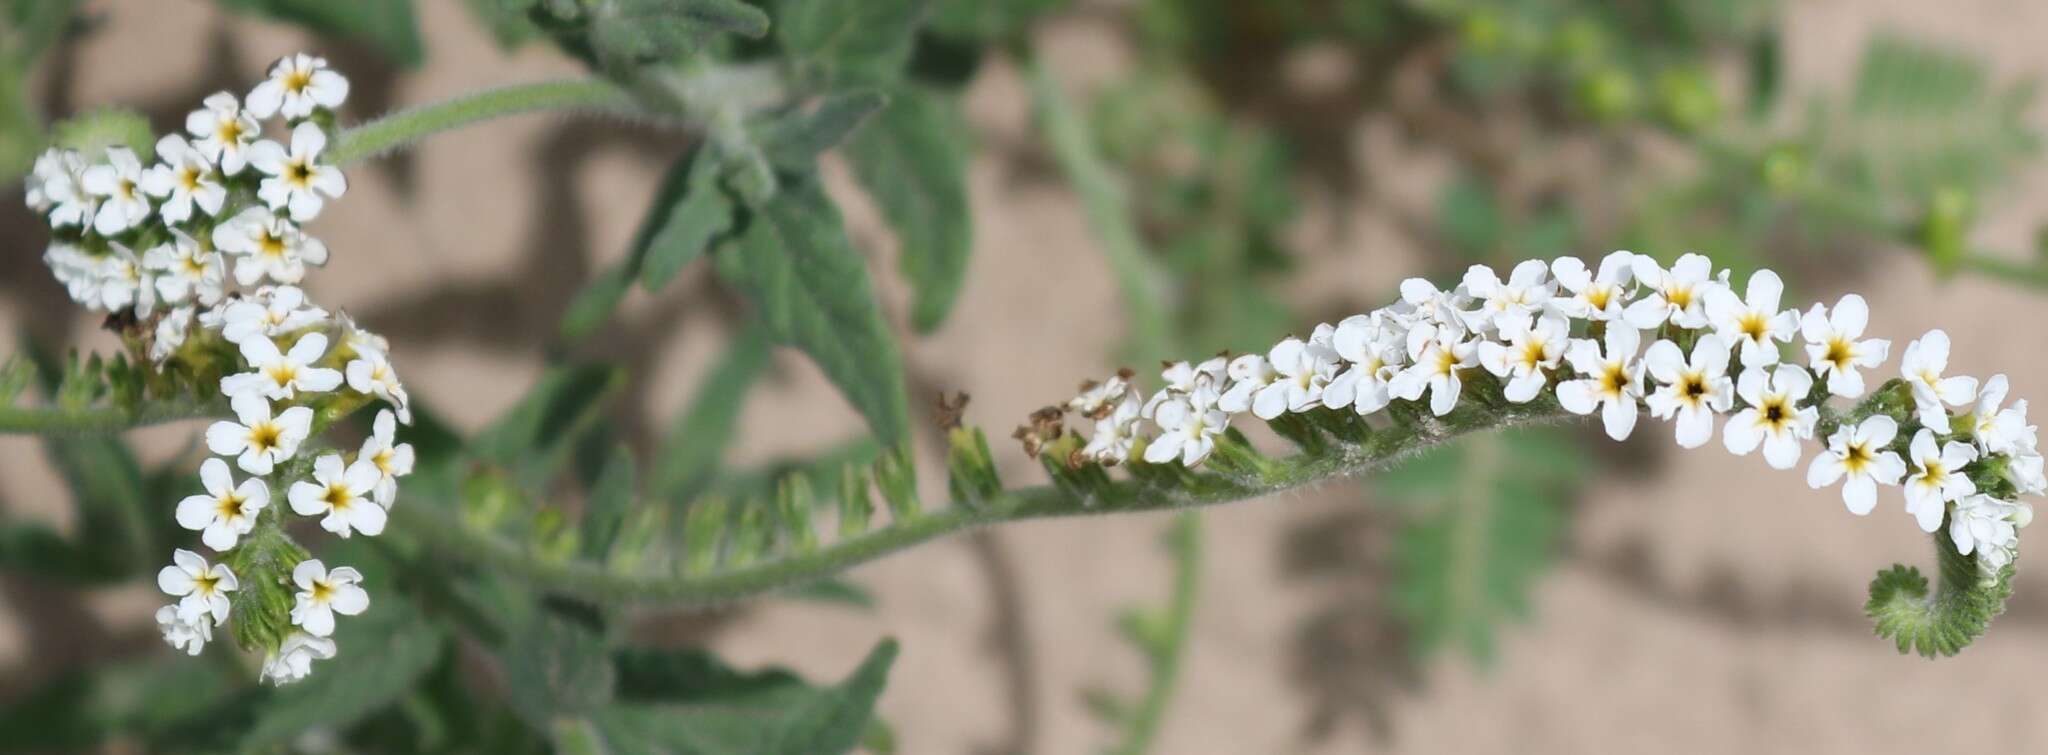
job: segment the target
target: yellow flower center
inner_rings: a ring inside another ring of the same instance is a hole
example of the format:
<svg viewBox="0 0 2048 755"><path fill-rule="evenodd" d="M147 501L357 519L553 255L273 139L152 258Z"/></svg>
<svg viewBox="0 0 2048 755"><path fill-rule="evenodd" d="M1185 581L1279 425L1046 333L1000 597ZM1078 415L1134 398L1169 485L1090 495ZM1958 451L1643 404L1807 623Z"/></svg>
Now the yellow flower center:
<svg viewBox="0 0 2048 755"><path fill-rule="evenodd" d="M1840 464L1850 473L1861 473L1873 460L1873 454L1864 443L1850 443Z"/></svg>
<svg viewBox="0 0 2048 755"><path fill-rule="evenodd" d="M217 503L217 515L224 520L230 520L240 518L240 508L244 500L239 494L232 491L220 498Z"/></svg>
<svg viewBox="0 0 2048 755"><path fill-rule="evenodd" d="M273 423L263 422L250 428L248 443L251 449L261 453L267 453L277 447L281 439L282 430Z"/></svg>
<svg viewBox="0 0 2048 755"><path fill-rule="evenodd" d="M194 577L194 592L200 594L210 596L215 594L218 588L219 578L209 571Z"/></svg>
<svg viewBox="0 0 2048 755"><path fill-rule="evenodd" d="M329 484L323 498L334 511L343 511L349 509L355 497L353 493L345 484L337 482Z"/></svg>
<svg viewBox="0 0 2048 755"><path fill-rule="evenodd" d="M285 89L293 93L302 93L310 84L312 74L308 71L294 71L287 76L284 82Z"/></svg>
<svg viewBox="0 0 2048 755"><path fill-rule="evenodd" d="M1589 284L1582 295L1584 300L1595 310L1604 310L1608 305L1614 293L1614 288L1608 284Z"/></svg>
<svg viewBox="0 0 2048 755"><path fill-rule="evenodd" d="M1849 368L1852 355L1851 344L1845 339L1838 336L1829 339L1823 360L1838 370L1845 370Z"/></svg>
<svg viewBox="0 0 2048 755"><path fill-rule="evenodd" d="M1627 373L1619 363L1610 363L1605 368L1599 382L1601 393L1607 397L1619 398L1630 384L1630 379Z"/></svg>
<svg viewBox="0 0 2048 755"><path fill-rule="evenodd" d="M1683 309L1689 308L1693 300L1693 290L1691 286L1682 284L1672 284L1664 287L1663 294L1670 305Z"/></svg>
<svg viewBox="0 0 2048 755"><path fill-rule="evenodd" d="M1739 323L1740 332L1746 337L1755 342L1760 343L1764 342L1767 337L1768 323L1761 313L1753 311L1744 315Z"/></svg>
<svg viewBox="0 0 2048 755"><path fill-rule="evenodd" d="M1789 405L1788 398L1781 396L1774 396L1766 398L1759 411L1759 421L1774 431L1782 431L1788 427L1794 415Z"/></svg>

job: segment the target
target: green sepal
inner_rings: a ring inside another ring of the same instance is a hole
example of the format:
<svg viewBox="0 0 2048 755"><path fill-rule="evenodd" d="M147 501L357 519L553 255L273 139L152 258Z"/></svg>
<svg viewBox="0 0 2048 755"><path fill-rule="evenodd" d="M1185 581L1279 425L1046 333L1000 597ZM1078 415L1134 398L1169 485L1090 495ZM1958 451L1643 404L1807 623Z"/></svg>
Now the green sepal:
<svg viewBox="0 0 2048 755"><path fill-rule="evenodd" d="M869 528L875 508L869 490L870 479L864 467L853 464L844 464L841 469L838 487L839 529L841 538L849 538L865 533Z"/></svg>
<svg viewBox="0 0 2048 755"><path fill-rule="evenodd" d="M1001 495L1002 488L985 435L979 427L959 426L948 431L949 449L948 454L949 490L955 501L977 508L985 501Z"/></svg>
<svg viewBox="0 0 2048 755"><path fill-rule="evenodd" d="M237 577L238 588L230 594L230 620L237 644L245 650L266 652L275 651L295 629L290 617L296 589L290 576L298 563L311 556L273 521L263 521L222 559ZM273 505L280 505L283 501L273 501Z"/></svg>
<svg viewBox="0 0 2048 755"><path fill-rule="evenodd" d="M778 480L775 497L776 511L780 520L782 539L796 552L800 554L814 552L819 544L812 522L816 503L816 496L808 478L801 474L792 474Z"/></svg>
<svg viewBox="0 0 2048 755"><path fill-rule="evenodd" d="M876 483L891 512L893 520L899 522L907 521L918 516L921 506L916 488L915 470L910 449L906 445L885 450L876 459L872 466Z"/></svg>

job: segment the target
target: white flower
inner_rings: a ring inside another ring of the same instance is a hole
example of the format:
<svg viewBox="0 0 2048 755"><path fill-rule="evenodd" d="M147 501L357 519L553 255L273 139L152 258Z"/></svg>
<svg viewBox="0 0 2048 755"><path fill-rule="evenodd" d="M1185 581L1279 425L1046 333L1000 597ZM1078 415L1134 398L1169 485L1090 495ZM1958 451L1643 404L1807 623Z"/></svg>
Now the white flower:
<svg viewBox="0 0 2048 755"><path fill-rule="evenodd" d="M1917 469L1906 481L1907 512L1912 514L1923 531L1932 533L1939 527L1944 515L1946 502L1959 500L1976 492L1976 486L1961 469L1977 458L1976 449L1968 444L1949 440L1938 449L1934 433L1923 427L1915 436L1910 447L1911 461Z"/></svg>
<svg viewBox="0 0 2048 755"><path fill-rule="evenodd" d="M1418 401L1425 391L1432 393L1430 405L1433 415L1442 416L1454 409L1463 385L1456 371L1478 365L1475 345L1462 340L1462 334L1455 327L1422 324L1410 333L1411 350L1420 342L1420 351L1412 351L1413 363L1396 374L1388 381L1387 389L1392 397L1410 401ZM1424 331L1436 333L1437 337L1424 336L1418 340L1417 334Z"/></svg>
<svg viewBox="0 0 2048 755"><path fill-rule="evenodd" d="M1080 452L1084 457L1106 465L1113 465L1127 461L1138 436L1138 423L1141 403L1135 393L1128 393L1107 414L1095 420L1094 433ZM412 462L411 449L409 444L400 446L405 449L404 466L409 471ZM390 413L382 412L378 420L381 427Z"/></svg>
<svg viewBox="0 0 2048 755"><path fill-rule="evenodd" d="M1739 297L1730 289L1716 285L1706 291L1706 312L1717 334L1728 343L1741 345L1741 363L1748 368L1775 365L1781 357L1779 342L1788 342L1799 332L1798 311L1778 309L1783 291L1782 281L1774 271L1761 269L1752 274L1748 280L1746 297Z"/></svg>
<svg viewBox="0 0 2048 755"><path fill-rule="evenodd" d="M318 125L303 122L293 129L289 152L282 146L266 139L250 147L249 160L251 165L269 176L261 181L257 195L274 211L288 211L292 220L302 223L317 218L324 206L324 197L339 199L347 189L346 178L337 167L319 162L319 156L327 145L327 137Z"/></svg>
<svg viewBox="0 0 2048 755"><path fill-rule="evenodd" d="M1227 377L1227 361L1225 357L1217 356L1197 364L1181 361L1168 364L1161 374L1166 386L1147 401L1142 408L1141 415L1147 418L1153 417L1158 407L1171 400L1206 392L1209 397L1199 402L1206 408L1214 405L1216 399L1224 388ZM370 392L358 386L359 392Z"/></svg>
<svg viewBox="0 0 2048 755"><path fill-rule="evenodd" d="M1943 404L1960 406L1970 402L1978 392L1977 378L1965 376L1944 377L1949 357L1950 341L1944 330L1936 329L1928 332L1920 339L1909 343L1902 358L1901 374L1911 385L1917 412L1922 425L1944 436L1950 432L1949 416Z"/></svg>
<svg viewBox="0 0 2048 755"><path fill-rule="evenodd" d="M2011 455L2005 468L2005 476L2008 481L2012 482L2019 493L2030 495L2039 495L2048 494L2048 471L2044 471L2044 459L2030 441L2024 448Z"/></svg>
<svg viewBox="0 0 2048 755"><path fill-rule="evenodd" d="M269 491L263 480L257 477L246 478L238 487L234 484L228 464L218 458L209 458L200 467L200 477L207 494L186 497L176 509L175 519L183 527L201 532L202 543L217 551L225 551L234 548L240 537L252 531L256 524L256 516L269 504Z"/></svg>
<svg viewBox="0 0 2048 755"><path fill-rule="evenodd" d="M1836 430L1827 440L1827 449L1816 457L1808 470L1807 481L1813 489L1820 489L1846 477L1841 496L1849 511L1859 516L1868 514L1876 505L1876 485L1898 485L1907 470L1905 463L1896 452L1885 450L1897 436L1897 422L1886 415L1875 415L1856 425L1846 425Z"/></svg>
<svg viewBox="0 0 2048 755"><path fill-rule="evenodd" d="M261 128L255 117L244 110L235 95L227 92L219 92L205 98L202 109L193 111L186 118L186 128L195 140L193 146L210 162L217 166L223 175L234 176L240 173L247 164L247 149L260 136Z"/></svg>
<svg viewBox="0 0 2048 755"><path fill-rule="evenodd" d="M160 607L154 616L167 644L192 656L199 655L207 642L211 641L213 624L200 617L187 617L177 604Z"/></svg>
<svg viewBox="0 0 2048 755"><path fill-rule="evenodd" d="M1626 440L1637 420L1637 399L1643 395L1642 379L1643 367L1636 359L1640 343L1640 332L1620 322L1609 322L1605 337L1605 353L1598 342L1587 339L1574 340L1568 348L1565 357L1575 370L1588 378L1560 382L1556 390L1561 407L1579 415L1590 415L1597 409L1602 412L1603 425L1608 435L1615 440Z"/></svg>
<svg viewBox="0 0 2048 755"><path fill-rule="evenodd" d="M1503 283L1489 266L1475 264L1469 267L1463 278L1463 286L1469 295L1479 300L1481 308L1468 317L1467 321L1475 330L1497 323L1502 316L1516 317L1533 316L1543 310L1553 295L1553 288L1548 279L1548 266L1540 260L1531 259L1520 262L1512 270L1508 281Z"/></svg>
<svg viewBox="0 0 2048 755"><path fill-rule="evenodd" d="M326 60L301 53L281 59L272 66L267 79L250 92L247 102L248 110L258 118L267 118L276 113L293 120L308 117L317 108L337 109L345 100L349 92L349 83L345 77L330 69Z"/></svg>
<svg viewBox="0 0 2048 755"><path fill-rule="evenodd" d="M1726 375L1731 347L1718 336L1709 333L1698 340L1688 361L1677 344L1668 340L1660 340L1651 346L1644 360L1647 370L1662 386L1645 398L1653 416L1664 419L1676 418L1676 441L1682 448L1697 448L1706 444L1713 435L1715 414L1728 411L1734 403L1734 382Z"/></svg>
<svg viewBox="0 0 2048 755"><path fill-rule="evenodd" d="M158 211L167 224L182 223L191 218L195 207L210 216L219 213L228 194L205 155L179 135L169 134L160 139L156 147L157 156L164 162L150 168L143 176L142 187L148 195L165 199Z"/></svg>
<svg viewBox="0 0 2048 755"><path fill-rule="evenodd" d="M163 302L174 305L196 300L200 305L210 306L219 302L224 296L224 265L219 253L206 249L195 239L180 230L171 229L172 240L146 251L141 260L145 270L155 273L154 282L157 294Z"/></svg>
<svg viewBox="0 0 2048 755"><path fill-rule="evenodd" d="M1568 296L1554 297L1550 306L1568 317L1596 321L1611 321L1621 319L1628 303L1628 288L1633 280L1633 267L1636 254L1622 250L1610 253L1601 261L1597 275L1590 274L1583 261L1575 257L1560 257L1552 262L1551 272Z"/></svg>
<svg viewBox="0 0 2048 755"><path fill-rule="evenodd" d="M367 459L360 459L344 468L341 455L328 453L314 461L314 482L296 481L287 492L292 511L304 516L324 514L319 526L345 539L355 532L371 536L381 534L386 523L386 511L371 498L383 474L374 463Z"/></svg>
<svg viewBox="0 0 2048 755"><path fill-rule="evenodd" d="M86 254L76 245L55 241L45 251L44 260L56 279L65 286L69 295L82 306L93 308L99 307L100 266L99 260Z"/></svg>
<svg viewBox="0 0 2048 755"><path fill-rule="evenodd" d="M1723 431L1725 448L1737 455L1746 455L1762 442L1764 458L1774 469L1792 469L1802 455L1801 440L1810 438L1818 419L1818 411L1812 406L1800 408L1797 404L1806 397L1812 386L1812 378L1804 369L1794 365L1780 365L1773 369L1757 367L1746 369L1737 380L1737 394L1747 405L1730 418Z"/></svg>
<svg viewBox="0 0 2048 755"><path fill-rule="evenodd" d="M414 448L408 443L397 443L395 436L395 417L390 410L380 410L373 421L373 433L364 442L357 455L358 459L368 460L380 471L380 479L373 491L376 502L388 508L394 503L397 490L397 479L411 474L415 461ZM1135 422L1138 407L1133 399L1126 397L1111 414L1098 422L1098 436L1103 421L1120 416L1128 406L1131 424ZM1128 453L1128 442L1124 450Z"/></svg>
<svg viewBox="0 0 2048 755"><path fill-rule="evenodd" d="M316 637L300 632L295 632L284 639L277 650L267 654L260 672L262 680L279 685L298 681L309 675L313 661L331 659L336 655L337 647L331 638Z"/></svg>
<svg viewBox="0 0 2048 755"><path fill-rule="evenodd" d="M291 407L273 416L270 404L258 394L246 393L232 397L231 405L239 421L219 421L210 426L206 434L206 441L210 452L225 457L237 457L238 466L245 472L255 475L269 475L277 463L292 458L309 433L313 415L312 409L302 406Z"/></svg>
<svg viewBox="0 0 2048 755"><path fill-rule="evenodd" d="M143 167L135 153L126 147L113 147L106 150L107 163L87 167L81 176L82 186L86 192L101 199L93 221L93 229L102 236L112 236L141 225L150 216L151 206L142 189Z"/></svg>
<svg viewBox="0 0 2048 755"><path fill-rule="evenodd" d="M1332 333L1332 349L1350 365L1331 380L1322 393L1324 405L1334 408L1352 407L1358 415L1368 415L1385 408L1391 401L1389 382L1406 359L1403 337L1382 313L1377 312L1370 315L1357 315L1341 320Z"/></svg>
<svg viewBox="0 0 2048 755"><path fill-rule="evenodd" d="M344 566L329 571L320 559L308 559L297 563L291 577L300 590L295 596L295 605L289 614L292 622L314 637L328 637L334 629L334 614L358 615L368 608L369 596L361 586L362 576L355 568Z"/></svg>
<svg viewBox="0 0 2048 755"><path fill-rule="evenodd" d="M179 307L168 312L156 325L150 347L150 360L161 363L181 348L187 339L195 311L192 307Z"/></svg>
<svg viewBox="0 0 2048 755"><path fill-rule="evenodd" d="M329 253L322 242L302 232L289 220L259 207L250 207L213 229L214 246L223 252L238 257L235 269L236 280L243 286L254 285L266 276L279 283L296 284L304 278L306 264L325 265Z"/></svg>
<svg viewBox="0 0 2048 755"><path fill-rule="evenodd" d="M294 286L260 288L252 297L234 301L221 308L219 327L225 340L239 344L250 339L276 337L324 323L329 315L325 310L310 305L301 289Z"/></svg>
<svg viewBox="0 0 2048 755"><path fill-rule="evenodd" d="M1976 405L1971 413L1964 415L1966 431L1984 452L2010 454L2020 450L2034 430L2026 424L2026 401L2016 401L2012 408L2001 409L2000 405L2009 391L2009 382L2005 374L1998 374L1984 382L1976 398Z"/></svg>
<svg viewBox="0 0 2048 755"><path fill-rule="evenodd" d="M1959 500L1950 519L1949 535L1958 553L1964 555L1976 554L1982 573L1994 576L2013 559L2018 547L2016 520L2021 517L2018 505L1980 494L1972 494Z"/></svg>
<svg viewBox="0 0 2048 755"><path fill-rule="evenodd" d="M48 174L44 176L41 191L41 200L50 206L48 218L52 227L77 226L85 227L91 225L98 211L99 200L83 187L83 175L87 167L82 157L73 152L66 151L60 154Z"/></svg>
<svg viewBox="0 0 2048 755"><path fill-rule="evenodd" d="M111 242L109 253L97 260L97 305L109 311L117 311L133 306L139 316L147 316L153 311L157 296L153 272L146 268L140 258L129 248L117 242Z"/></svg>
<svg viewBox="0 0 2048 755"><path fill-rule="evenodd" d="M1852 398L1863 396L1866 384L1858 368L1877 368L1888 358L1890 341L1886 339L1859 340L1867 324L1868 308L1863 298L1855 294L1847 294L1838 301L1832 313L1823 305L1816 303L1800 320L1800 328L1811 366L1816 374L1826 378L1831 395Z"/></svg>
<svg viewBox="0 0 2048 755"><path fill-rule="evenodd" d="M351 389L363 394L376 396L388 402L396 410L399 421L409 425L412 421L409 406L409 395L387 358L381 352L363 351L360 358L350 361L346 368L346 378ZM1154 403L1148 402L1145 407L1155 407ZM1168 391L1160 391L1161 396Z"/></svg>
<svg viewBox="0 0 2048 755"><path fill-rule="evenodd" d="M1252 412L1261 419L1271 420L1286 412L1300 412L1320 406L1323 389L1335 375L1337 355L1324 347L1305 343L1299 339L1290 337L1282 340L1269 351L1267 360L1276 375L1274 380L1257 391L1252 403Z"/></svg>
<svg viewBox="0 0 2048 755"><path fill-rule="evenodd" d="M1680 327L1699 328L1708 324L1705 308L1706 293L1718 284L1712 280L1711 262L1701 254L1682 255L1667 271L1652 258L1638 254L1631 260L1635 279L1651 289L1648 296L1629 305L1624 312L1624 319L1630 326L1639 330L1653 330L1668 321Z"/></svg>
<svg viewBox="0 0 2048 755"><path fill-rule="evenodd" d="M1109 413L1121 404L1130 387L1127 371L1113 375L1103 382L1089 381L1083 384L1079 395L1067 402L1068 409L1084 417L1098 418ZM382 357L385 351L382 345L371 341L375 336L354 327L353 321L348 321L345 325L345 330L352 337L348 344L358 355L367 353Z"/></svg>
<svg viewBox="0 0 2048 755"><path fill-rule="evenodd" d="M1402 297L1401 306L1390 313L1405 324L1430 323L1442 326L1455 324L1462 327L1465 318L1458 313L1468 298L1461 289L1446 291L1437 289L1433 283L1424 278L1409 278L1402 281L1399 288ZM1410 354L1419 353L1419 348L1411 339Z"/></svg>
<svg viewBox="0 0 2048 755"><path fill-rule="evenodd" d="M359 327L345 312L336 316L342 335L341 347L356 355L362 356L375 355L381 358L390 352L389 344L383 336ZM1112 382L1117 384L1117 391L1130 391L1129 380L1134 374L1126 369L1112 376L1111 381L1103 383L1102 386L1109 386Z"/></svg>
<svg viewBox="0 0 2048 755"><path fill-rule="evenodd" d="M29 174L25 179L25 204L33 213L46 214L54 204L47 191L48 184L67 173L66 163L67 151L54 148L46 150L37 157Z"/></svg>
<svg viewBox="0 0 2048 755"><path fill-rule="evenodd" d="M173 565L164 567L158 574L158 585L165 594L180 598L177 609L185 619L195 621L201 617L211 617L215 625L225 623L230 609L230 601L226 594L237 589L238 581L232 571L224 564L208 565L204 558L188 549L174 550Z"/></svg>
<svg viewBox="0 0 2048 755"><path fill-rule="evenodd" d="M328 340L325 335L316 332L304 334L287 352L281 352L270 338L250 338L239 343L240 350L253 372L227 376L221 382L222 393L231 397L252 393L274 400L289 400L304 392L320 393L333 390L342 384L344 375L338 370L311 366L326 354Z"/></svg>
<svg viewBox="0 0 2048 755"><path fill-rule="evenodd" d="M1507 344L1485 340L1476 345L1479 363L1493 374L1508 379L1503 391L1505 398L1514 403L1526 403L1538 395L1547 382L1547 371L1555 371L1561 363L1568 343L1569 323L1556 314L1546 314L1533 321L1525 314L1495 319L1500 339Z"/></svg>
<svg viewBox="0 0 2048 755"><path fill-rule="evenodd" d="M1221 393L1217 402L1217 408L1232 414L1245 412L1251 409L1254 398L1281 376L1263 354L1244 354L1230 360L1226 368L1226 374L1229 379L1228 388Z"/></svg>
<svg viewBox="0 0 2048 755"><path fill-rule="evenodd" d="M1160 435L1150 441L1144 453L1145 461L1156 464L1163 464L1179 458L1184 466L1195 467L1214 450L1216 437L1227 428L1228 416L1200 398L1206 394L1213 395L1207 388L1187 396L1177 397L1155 406L1153 420L1161 429Z"/></svg>

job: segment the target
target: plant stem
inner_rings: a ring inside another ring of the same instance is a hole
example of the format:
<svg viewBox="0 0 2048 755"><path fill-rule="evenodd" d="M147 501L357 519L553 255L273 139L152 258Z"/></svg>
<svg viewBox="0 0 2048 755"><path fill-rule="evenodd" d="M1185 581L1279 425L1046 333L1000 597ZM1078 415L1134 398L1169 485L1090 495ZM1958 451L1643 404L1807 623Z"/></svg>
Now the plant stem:
<svg viewBox="0 0 2048 755"><path fill-rule="evenodd" d="M330 153L330 159L338 165L373 157L413 144L428 136L494 118L541 111L567 111L635 116L647 114L625 90L599 79L580 79L512 85L403 110L342 131Z"/></svg>
<svg viewBox="0 0 2048 755"><path fill-rule="evenodd" d="M650 603L684 607L710 606L792 588L937 538L974 527L1034 519L1117 513L1188 510L1244 500L1377 470L1407 456L1467 432L1577 419L1550 402L1509 409L1495 416L1445 417L1440 433L1389 429L1375 434L1363 445L1338 448L1320 455L1302 454L1273 460L1269 472L1257 480L1234 480L1211 474L1197 475L1197 484L1156 483L1133 479L1114 481L1084 497L1052 485L1009 490L973 506L955 504L797 555L783 555L716 573L700 575L619 573L594 563L561 560L532 545L476 530L462 522L449 501L394 506L390 513L400 531L420 538L436 550L550 591L601 603Z"/></svg>
<svg viewBox="0 0 2048 755"><path fill-rule="evenodd" d="M1167 535L1168 547L1174 557L1175 572L1171 596L1158 646L1147 649L1151 656L1149 683L1144 696L1127 722L1124 742L1111 751L1125 755L1141 755L1150 749L1178 680L1187 639L1191 628L1202 560L1198 512L1188 511L1178 515Z"/></svg>
<svg viewBox="0 0 2048 755"><path fill-rule="evenodd" d="M222 416L229 411L223 402L176 401L150 402L131 410L117 407L91 407L75 409L40 407L24 408L0 407L0 434L22 434L50 436L110 434L133 428L180 420Z"/></svg>

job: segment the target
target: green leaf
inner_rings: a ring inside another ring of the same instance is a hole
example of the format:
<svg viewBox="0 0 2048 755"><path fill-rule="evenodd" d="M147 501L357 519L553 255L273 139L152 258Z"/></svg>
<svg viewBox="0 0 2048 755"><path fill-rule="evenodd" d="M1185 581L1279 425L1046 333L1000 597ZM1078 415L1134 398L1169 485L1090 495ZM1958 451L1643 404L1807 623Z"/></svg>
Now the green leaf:
<svg viewBox="0 0 2048 755"><path fill-rule="evenodd" d="M748 296L774 340L803 349L864 417L875 435L889 445L907 441L910 424L901 357L894 337L880 311L862 259L848 239L838 211L814 182L796 181L785 187L766 207L761 208L737 242L717 252L718 271L727 284Z"/></svg>
<svg viewBox="0 0 2048 755"><path fill-rule="evenodd" d="M584 509L581 527L581 545L584 558L602 562L609 551L638 495L637 476L633 457L629 448L621 446L614 449L608 458Z"/></svg>
<svg viewBox="0 0 2048 755"><path fill-rule="evenodd" d="M1476 436L1431 452L1381 474L1375 481L1380 495L1416 506L1397 536L1394 557L1397 577L1391 591L1392 609L1410 626L1419 653L1428 654L1448 644L1460 645L1482 662L1492 658L1496 625L1527 613L1529 588L1550 561L1560 526L1564 499L1578 473L1568 439L1554 431L1516 430L1494 435Z"/></svg>
<svg viewBox="0 0 2048 755"><path fill-rule="evenodd" d="M941 35L979 41L1007 39L1018 35L1031 21L1066 5L1069 0L935 0L930 25L933 30Z"/></svg>
<svg viewBox="0 0 2048 755"><path fill-rule="evenodd" d="M770 163L781 170L804 172L814 169L817 156L842 143L888 102L887 98L874 90L856 90L826 96L812 107L779 114L753 126L754 139Z"/></svg>
<svg viewBox="0 0 2048 755"><path fill-rule="evenodd" d="M508 700L523 717L538 725L564 715L574 715L601 710L613 699L617 672L608 661L606 640L602 630L585 617L545 606L514 632L502 655L506 666Z"/></svg>
<svg viewBox="0 0 2048 755"><path fill-rule="evenodd" d="M558 329L560 337L567 342L579 342L607 322L622 302L633 281L633 272L630 259L602 271L580 289L567 308Z"/></svg>
<svg viewBox="0 0 2048 755"><path fill-rule="evenodd" d="M596 428L597 423L603 416L603 402L623 384L623 373L614 368L597 365L575 365L555 368L544 374L527 396L476 436L471 447L472 456L515 471L524 485L535 488L546 481L568 460L580 439Z"/></svg>
<svg viewBox="0 0 2048 755"><path fill-rule="evenodd" d="M533 5L532 0L465 0L465 4L476 18L491 31L500 48L509 51L517 48L540 34L542 30L527 16L527 10Z"/></svg>
<svg viewBox="0 0 2048 755"><path fill-rule="evenodd" d="M769 361L769 346L766 333L755 324L737 333L720 362L702 384L687 410L677 418L656 454L648 490L654 498L679 503L693 499L708 486L718 471L724 450L733 434L745 396Z"/></svg>
<svg viewBox="0 0 2048 755"><path fill-rule="evenodd" d="M925 0L782 0L777 6L777 39L793 57L820 70L832 81L882 82L896 78L909 58L914 34L925 16L929 2Z"/></svg>
<svg viewBox="0 0 2048 755"><path fill-rule="evenodd" d="M680 270L699 257L711 245L713 238L731 229L736 205L718 182L718 162L699 148L676 162L671 168L636 238L635 254L639 261L640 283L646 291L655 292L668 284Z"/></svg>
<svg viewBox="0 0 2048 755"><path fill-rule="evenodd" d="M143 660L118 661L82 668L42 684L0 709L0 739L10 751L87 752L108 751L114 742L136 738L152 742L165 742L164 734L192 724L197 717L210 712L244 683L224 672L224 665L201 663L182 655L163 654Z"/></svg>
<svg viewBox="0 0 2048 755"><path fill-rule="evenodd" d="M1849 160L1851 175L1861 175L1878 187L1920 201L1945 186L1971 190L2003 176L2019 159L2033 153L2038 142L2024 116L2032 101L2031 87L2025 85L1994 89L1982 64L1962 55L1882 36L1867 47L1857 75L1847 116L1825 128L1824 148Z"/></svg>
<svg viewBox="0 0 2048 755"><path fill-rule="evenodd" d="M875 199L900 241L899 266L916 293L911 322L921 331L929 332L941 324L955 302L966 273L972 239L972 224L966 184L968 142L957 102L937 92L916 88L896 89L879 117L852 137L846 152L858 180Z"/></svg>
<svg viewBox="0 0 2048 755"><path fill-rule="evenodd" d="M738 673L702 652L631 651L618 656L620 701L589 714L584 734L594 732L608 753L726 753L806 755L847 752L859 744L873 719L873 709L898 649L894 640L883 640L847 679L832 687L812 688L787 672Z"/></svg>
<svg viewBox="0 0 2048 755"><path fill-rule="evenodd" d="M398 703L438 662L447 640L438 625L428 621L394 592L388 600L374 605L364 615L339 622L336 631L337 659L319 664L315 672L303 681L280 688L255 705L253 725L241 739L241 750L254 750L279 746L316 727L344 728L382 708Z"/></svg>
<svg viewBox="0 0 2048 755"><path fill-rule="evenodd" d="M738 0L613 0L594 7L590 21L590 41L606 59L642 63L674 60L700 47L714 34L731 33L753 38L763 36L768 31L768 17L763 11Z"/></svg>
<svg viewBox="0 0 2048 755"><path fill-rule="evenodd" d="M298 24L317 34L354 38L374 45L385 55L404 67L415 68L424 63L425 53L412 0L353 0L349 2L334 2L330 0L216 0L222 7L235 12L259 14L278 20Z"/></svg>

